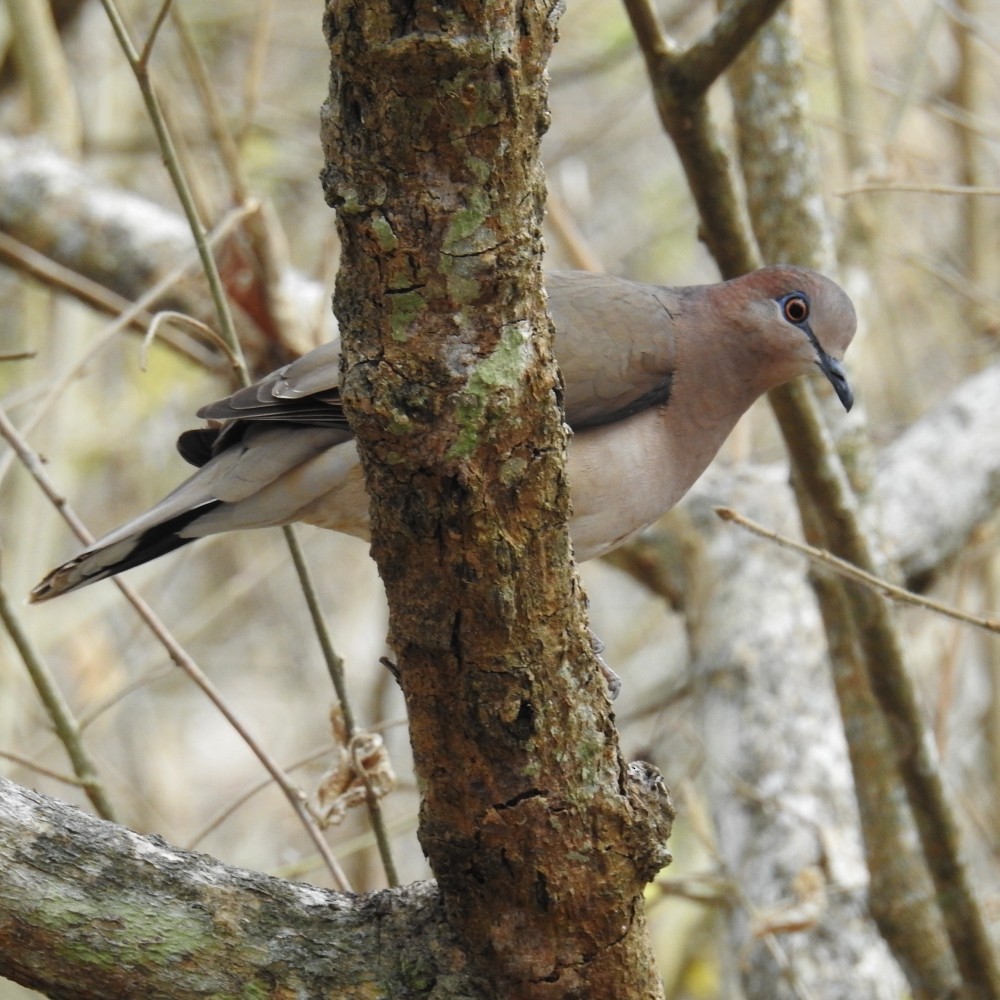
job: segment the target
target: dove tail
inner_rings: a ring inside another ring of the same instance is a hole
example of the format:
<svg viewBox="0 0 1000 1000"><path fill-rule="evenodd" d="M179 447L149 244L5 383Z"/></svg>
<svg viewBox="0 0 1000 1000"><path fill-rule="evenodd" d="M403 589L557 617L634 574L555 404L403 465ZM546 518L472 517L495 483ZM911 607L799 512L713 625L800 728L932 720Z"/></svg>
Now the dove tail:
<svg viewBox="0 0 1000 1000"><path fill-rule="evenodd" d="M140 531L105 543L99 541L76 557L51 571L29 594L29 603L39 603L109 577L152 560L195 540L197 536L183 536L179 533L188 525L219 505L221 501L212 499Z"/></svg>

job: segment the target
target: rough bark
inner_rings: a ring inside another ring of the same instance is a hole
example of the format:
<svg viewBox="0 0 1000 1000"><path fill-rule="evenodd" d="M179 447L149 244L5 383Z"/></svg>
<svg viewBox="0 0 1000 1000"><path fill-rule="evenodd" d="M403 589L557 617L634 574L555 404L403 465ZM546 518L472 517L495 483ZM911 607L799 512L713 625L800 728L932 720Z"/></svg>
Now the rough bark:
<svg viewBox="0 0 1000 1000"><path fill-rule="evenodd" d="M202 998L207 996L320 997L391 996L399 1000L488 995L465 975L458 945L448 928L435 887L427 882L363 896L348 896L224 865L209 857L173 848L158 838L142 836L0 779L0 871L5 873L0 901L0 974L54 997L76 1000L115 998Z"/></svg>
<svg viewBox="0 0 1000 1000"><path fill-rule="evenodd" d="M727 912L728 995L789 1000L805 995L840 1000L861 996L890 1000L906 986L866 909L868 884L850 766L818 610L800 560L763 541L722 523L711 510L720 497L744 514L792 536L798 531L795 503L783 468L748 469L720 485L709 478L689 499L676 521L687 524L687 574L692 602L687 606L697 707L709 761L705 773L725 874L735 885L736 903Z"/></svg>
<svg viewBox="0 0 1000 1000"><path fill-rule="evenodd" d="M449 920L498 996L655 996L660 992L645 931L641 887L663 864L671 814L664 789L647 769L627 767L619 752L605 687L590 646L568 538L564 427L557 407L558 385L541 294L540 232L543 192L537 145L547 123L545 69L558 9L539 3L462 6L330 3L325 23L334 67L323 122L326 197L337 208L343 258L335 299L344 343L343 396L357 434L371 502L373 549L390 605L390 640L408 709L416 771L423 790L420 840L439 882Z"/></svg>
<svg viewBox="0 0 1000 1000"><path fill-rule="evenodd" d="M814 582L831 655L832 689L813 656L805 655L796 669L766 656L755 692L767 698L794 676L791 696L809 706L796 706L796 717L820 733L837 707L848 736L846 757L839 742L833 757L841 767L850 759L868 871L868 906L887 943L904 968L917 997L948 996L959 982L944 924L934 902L934 888L913 829L913 818L897 772L878 763L894 759L894 744L865 667L865 643L857 641L857 631L871 626L871 595L861 595L868 616L851 627L852 603L844 581L820 576ZM730 73L741 159L751 217L765 260L791 260L823 269L832 261L832 243L822 201L819 174L810 142L799 49L788 12L780 12L750 44ZM799 507L805 532L813 543L826 547L828 524L834 517L832 505L833 489L817 494L812 464L826 450L815 434L806 442L811 421L802 419L816 410L804 386L786 386L772 394L772 402L795 460ZM769 994L782 972L764 951L746 979L750 996ZM856 424L851 450L842 439L841 454L850 450L853 464L862 465L869 446L863 429ZM780 153L780 168L776 170L764 152ZM823 933L819 923L805 940ZM794 224L788 224L790 209L794 211ZM890 984L899 977L879 977ZM837 479L831 468L826 482Z"/></svg>
<svg viewBox="0 0 1000 1000"><path fill-rule="evenodd" d="M904 663L902 643L887 601L871 591L839 580L827 580L816 590L834 661L834 675L851 754L871 877L871 909L886 939L907 970L915 995L940 997L961 989L964 995L997 996L1000 981L982 913L965 870L958 834L934 761L927 753L923 716ZM798 49L787 19L776 18L757 37L734 69L733 94L751 215L765 260L787 259L821 268L825 261L818 175L808 146ZM858 500L831 448L807 385L798 382L773 391L770 399L791 456L804 529L811 542L871 571L884 571L875 545L861 521ZM885 794L897 783L906 789L906 796ZM885 771L895 768L898 782L886 778ZM886 762L887 768L872 770L875 760Z"/></svg>

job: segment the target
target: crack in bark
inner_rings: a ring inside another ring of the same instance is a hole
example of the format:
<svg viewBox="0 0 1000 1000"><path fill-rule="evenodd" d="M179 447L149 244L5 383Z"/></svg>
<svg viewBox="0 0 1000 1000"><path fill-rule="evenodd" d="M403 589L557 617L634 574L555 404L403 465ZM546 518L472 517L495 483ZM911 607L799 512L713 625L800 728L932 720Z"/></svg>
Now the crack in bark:
<svg viewBox="0 0 1000 1000"><path fill-rule="evenodd" d="M505 802L493 804L493 808L498 811L501 811L512 808L527 800L534 798L547 796L548 792L544 789L532 788L518 794Z"/></svg>

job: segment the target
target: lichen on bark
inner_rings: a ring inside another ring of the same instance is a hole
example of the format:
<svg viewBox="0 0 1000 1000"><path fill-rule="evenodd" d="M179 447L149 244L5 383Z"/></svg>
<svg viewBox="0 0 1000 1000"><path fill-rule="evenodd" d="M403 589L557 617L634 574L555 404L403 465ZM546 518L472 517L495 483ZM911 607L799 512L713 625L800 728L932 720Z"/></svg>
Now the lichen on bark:
<svg viewBox="0 0 1000 1000"><path fill-rule="evenodd" d="M554 40L556 7L539 3L438 6L331 2L325 19L334 71L323 120L326 198L337 208L343 255L335 300L344 340L343 395L356 432L372 503L373 547L390 603L390 641L409 710L416 771L422 787L421 842L439 881L446 910L476 966L489 971L503 994L655 996L658 988L645 931L641 887L665 861L671 811L664 787L622 760L603 678L596 668L569 542L564 427L541 282L541 218L545 194L537 147L547 122L545 63Z"/></svg>

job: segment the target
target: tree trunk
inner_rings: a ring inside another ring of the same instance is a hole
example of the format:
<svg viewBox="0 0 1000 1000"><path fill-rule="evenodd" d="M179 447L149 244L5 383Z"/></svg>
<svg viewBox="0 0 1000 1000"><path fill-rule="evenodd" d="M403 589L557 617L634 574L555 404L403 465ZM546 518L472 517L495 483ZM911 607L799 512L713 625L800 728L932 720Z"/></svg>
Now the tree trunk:
<svg viewBox="0 0 1000 1000"><path fill-rule="evenodd" d="M573 567L567 527L566 438L541 289L541 218L544 194L537 147L547 122L545 65L554 37L557 6L488 4L451 7L332 3L325 18L334 71L323 119L327 200L336 207L343 252L336 302L344 344L343 396L358 437L371 503L373 552L387 591L395 666L408 706L416 771L424 793L419 837L440 885L449 920L468 948L470 960L500 996L656 996L660 992L645 929L641 889L664 863L671 812L665 789L650 768L627 766L620 753L606 691L588 640L581 589Z"/></svg>

